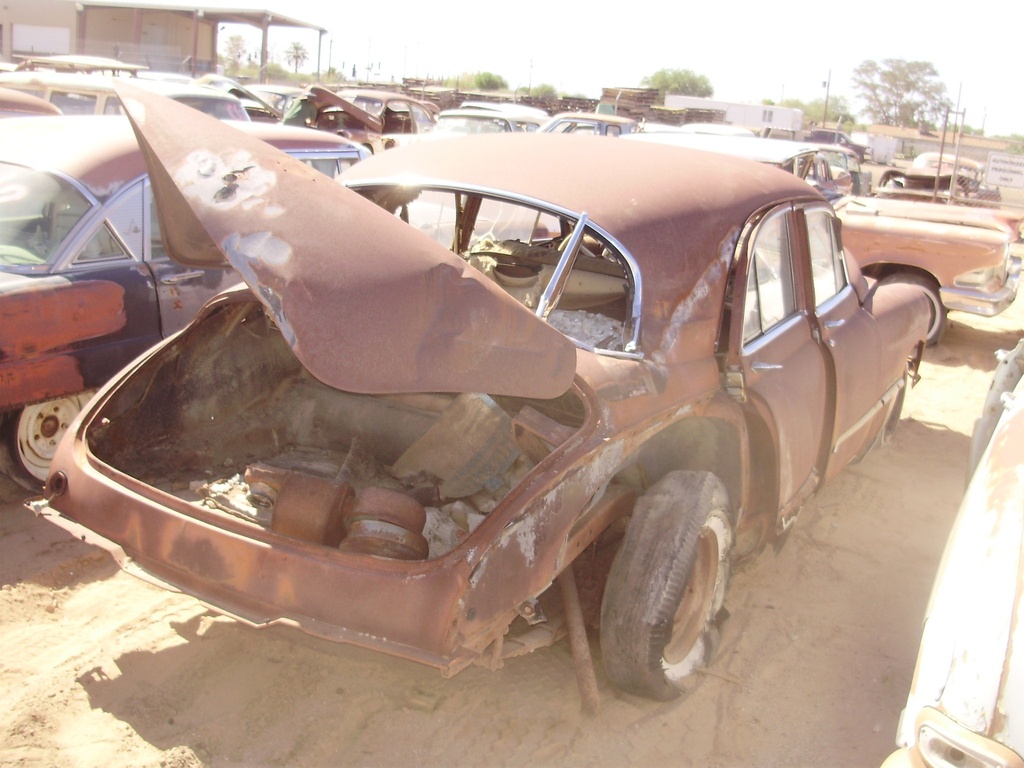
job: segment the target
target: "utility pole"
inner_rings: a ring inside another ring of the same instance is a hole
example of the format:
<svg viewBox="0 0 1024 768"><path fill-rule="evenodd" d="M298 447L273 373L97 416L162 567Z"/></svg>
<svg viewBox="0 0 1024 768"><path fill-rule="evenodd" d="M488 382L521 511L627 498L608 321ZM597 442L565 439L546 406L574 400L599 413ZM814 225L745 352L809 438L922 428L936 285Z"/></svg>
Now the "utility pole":
<svg viewBox="0 0 1024 768"><path fill-rule="evenodd" d="M828 79L823 83L823 87L825 87L825 98L822 123L822 128L826 127L827 121L827 116L829 97L831 74L830 68L828 71Z"/></svg>

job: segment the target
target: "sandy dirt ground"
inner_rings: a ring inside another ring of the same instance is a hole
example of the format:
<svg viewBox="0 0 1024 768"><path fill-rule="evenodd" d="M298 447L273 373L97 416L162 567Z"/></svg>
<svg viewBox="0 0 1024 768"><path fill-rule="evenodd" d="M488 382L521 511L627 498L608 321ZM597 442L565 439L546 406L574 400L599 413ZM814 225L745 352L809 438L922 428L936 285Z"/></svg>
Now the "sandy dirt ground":
<svg viewBox="0 0 1024 768"><path fill-rule="evenodd" d="M928 351L923 380L910 394L895 441L833 479L802 512L784 548L766 551L735 575L726 605L729 612L718 657L687 697L662 704L618 693L597 671L602 703L596 717L583 716L567 642L514 660L497 672L473 667L448 680L432 669L361 650L322 642L288 629L255 630L212 614L188 596L168 593L120 572L109 558L20 507L18 490L4 486L0 518L0 764L7 766L511 766L877 766L890 751L915 661L921 618L944 540L962 495L969 436L990 381L996 349L1012 347L1024 331L1024 306L1020 303L992 320L954 313L944 344Z"/></svg>

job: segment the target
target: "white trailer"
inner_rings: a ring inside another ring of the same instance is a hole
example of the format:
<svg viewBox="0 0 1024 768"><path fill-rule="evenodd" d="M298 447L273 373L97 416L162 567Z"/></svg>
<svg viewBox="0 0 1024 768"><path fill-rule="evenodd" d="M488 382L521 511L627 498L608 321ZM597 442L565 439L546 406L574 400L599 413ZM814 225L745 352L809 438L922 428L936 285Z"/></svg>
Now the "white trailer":
<svg viewBox="0 0 1024 768"><path fill-rule="evenodd" d="M724 111L726 123L750 128L758 132L765 128L775 128L796 131L802 130L803 124L803 113L800 109L764 104L749 104L723 101L698 97L675 95L666 95L665 106L671 109L706 109Z"/></svg>

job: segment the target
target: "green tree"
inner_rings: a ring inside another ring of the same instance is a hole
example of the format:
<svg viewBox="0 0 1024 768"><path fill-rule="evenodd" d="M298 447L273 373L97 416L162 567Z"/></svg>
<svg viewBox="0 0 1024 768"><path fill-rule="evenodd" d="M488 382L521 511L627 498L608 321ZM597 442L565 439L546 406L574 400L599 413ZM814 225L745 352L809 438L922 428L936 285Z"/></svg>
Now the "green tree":
<svg viewBox="0 0 1024 768"><path fill-rule="evenodd" d="M285 52L285 60L292 65L295 73L298 73L299 67L307 61L309 57L305 48L300 42L292 42Z"/></svg>
<svg viewBox="0 0 1024 768"><path fill-rule="evenodd" d="M247 49L244 37L238 34L229 36L226 41L223 55L227 74L232 75L236 75L241 68L247 54Z"/></svg>
<svg viewBox="0 0 1024 768"><path fill-rule="evenodd" d="M656 88L659 93L659 101L663 105L666 95L684 95L709 98L715 93L707 76L697 74L690 70L670 69L662 69L649 76L642 79L641 86L651 88Z"/></svg>
<svg viewBox="0 0 1024 768"><path fill-rule="evenodd" d="M785 99L778 105L783 107L799 109L803 112L804 126L812 124L820 125L826 122L824 98L807 101L795 99ZM827 123L840 123L853 122L855 115L847 99L842 96L829 96ZM765 100L764 104L772 104L771 100Z"/></svg>
<svg viewBox="0 0 1024 768"><path fill-rule="evenodd" d="M489 72L480 72L475 75L473 79L473 87L478 90L487 91L491 91L508 90L508 85L504 78Z"/></svg>
<svg viewBox="0 0 1024 768"><path fill-rule="evenodd" d="M870 60L864 61L853 72L853 82L865 104L865 111L872 121L879 124L902 127L916 127L923 123L934 125L941 120L944 111L949 105L944 84L938 80L938 72L931 63L920 61L907 61L899 59L883 59L880 63Z"/></svg>
<svg viewBox="0 0 1024 768"><path fill-rule="evenodd" d="M536 98L557 98L558 94L556 89L553 85L547 84L540 84L531 88L529 95Z"/></svg>

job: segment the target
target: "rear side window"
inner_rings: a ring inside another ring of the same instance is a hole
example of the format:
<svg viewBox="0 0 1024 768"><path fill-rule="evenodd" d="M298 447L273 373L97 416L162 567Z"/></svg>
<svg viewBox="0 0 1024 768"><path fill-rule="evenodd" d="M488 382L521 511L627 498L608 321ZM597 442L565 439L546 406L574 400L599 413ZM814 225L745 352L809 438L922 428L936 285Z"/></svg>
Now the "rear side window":
<svg viewBox="0 0 1024 768"><path fill-rule="evenodd" d="M792 263L787 210L770 215L759 226L750 249L747 288L744 305L744 320L743 339L744 343L754 340L777 325L794 312L795 304L793 288Z"/></svg>
<svg viewBox="0 0 1024 768"><path fill-rule="evenodd" d="M67 115L82 114L86 114L91 115L96 113L97 96L88 94L68 92L55 91L51 91L50 101L61 110L62 113Z"/></svg>
<svg viewBox="0 0 1024 768"><path fill-rule="evenodd" d="M816 306L820 307L845 287L847 280L834 224L834 218L828 211L821 209L806 211L809 244Z"/></svg>

